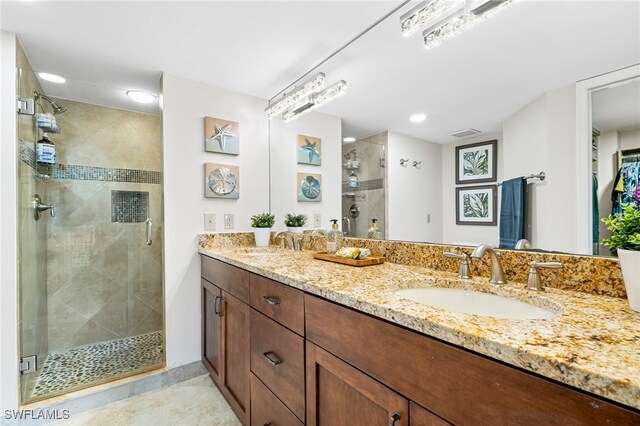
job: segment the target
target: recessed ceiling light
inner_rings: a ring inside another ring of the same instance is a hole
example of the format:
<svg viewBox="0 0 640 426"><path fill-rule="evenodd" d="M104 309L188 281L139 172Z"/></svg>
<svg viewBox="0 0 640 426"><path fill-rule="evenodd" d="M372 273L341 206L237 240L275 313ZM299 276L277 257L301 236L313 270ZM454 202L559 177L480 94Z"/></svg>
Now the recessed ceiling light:
<svg viewBox="0 0 640 426"><path fill-rule="evenodd" d="M152 94L145 92L134 90L130 91L125 92L133 101L141 103L150 103L156 100L156 96Z"/></svg>
<svg viewBox="0 0 640 426"><path fill-rule="evenodd" d="M62 77L57 75L48 73L41 72L37 74L39 75L39 77L47 81L55 83L64 83L66 82L65 78Z"/></svg>
<svg viewBox="0 0 640 426"><path fill-rule="evenodd" d="M355 142L356 140L356 138L352 137L344 137L343 140L343 142L352 143L350 142Z"/></svg>
<svg viewBox="0 0 640 426"><path fill-rule="evenodd" d="M414 114L408 119L413 123L418 123L422 122L426 120L426 115L424 114Z"/></svg>

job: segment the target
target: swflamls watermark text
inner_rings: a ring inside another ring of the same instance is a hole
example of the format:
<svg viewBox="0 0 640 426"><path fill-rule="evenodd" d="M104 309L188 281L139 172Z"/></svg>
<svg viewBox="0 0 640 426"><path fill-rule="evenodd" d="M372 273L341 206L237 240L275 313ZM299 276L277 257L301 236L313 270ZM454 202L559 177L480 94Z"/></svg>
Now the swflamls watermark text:
<svg viewBox="0 0 640 426"><path fill-rule="evenodd" d="M69 410L47 409L23 409L21 410L4 410L4 418L7 420L65 420L70 418L70 414Z"/></svg>

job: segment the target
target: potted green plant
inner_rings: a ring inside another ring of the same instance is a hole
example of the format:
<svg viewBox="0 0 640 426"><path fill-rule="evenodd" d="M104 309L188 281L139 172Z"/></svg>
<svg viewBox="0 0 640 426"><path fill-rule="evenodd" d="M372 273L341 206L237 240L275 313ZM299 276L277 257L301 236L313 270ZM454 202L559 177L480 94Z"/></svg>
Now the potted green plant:
<svg viewBox="0 0 640 426"><path fill-rule="evenodd" d="M284 222L287 227L287 230L292 233L303 233L302 228L306 223L307 219L307 215L304 214L286 213Z"/></svg>
<svg viewBox="0 0 640 426"><path fill-rule="evenodd" d="M602 241L602 244L616 251L620 260L621 267L627 295L631 308L636 311L640 312L640 210L636 209L633 204L628 204L624 208L622 213L601 220L608 225L608 229L612 231L612 236Z"/></svg>
<svg viewBox="0 0 640 426"><path fill-rule="evenodd" d="M254 230L255 243L257 247L265 247L269 245L271 229L275 222L275 217L273 214L265 213L257 214L251 217L251 225Z"/></svg>

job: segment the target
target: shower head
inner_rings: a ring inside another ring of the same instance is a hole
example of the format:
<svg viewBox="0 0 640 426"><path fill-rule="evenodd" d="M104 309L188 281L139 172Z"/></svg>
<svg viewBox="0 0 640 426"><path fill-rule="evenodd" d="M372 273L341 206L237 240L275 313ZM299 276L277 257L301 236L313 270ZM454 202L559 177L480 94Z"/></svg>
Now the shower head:
<svg viewBox="0 0 640 426"><path fill-rule="evenodd" d="M54 115L61 114L67 111L66 107L61 106L47 96L39 93L36 91L34 91L34 95L35 101L42 99L46 100L50 104L53 109L53 111Z"/></svg>

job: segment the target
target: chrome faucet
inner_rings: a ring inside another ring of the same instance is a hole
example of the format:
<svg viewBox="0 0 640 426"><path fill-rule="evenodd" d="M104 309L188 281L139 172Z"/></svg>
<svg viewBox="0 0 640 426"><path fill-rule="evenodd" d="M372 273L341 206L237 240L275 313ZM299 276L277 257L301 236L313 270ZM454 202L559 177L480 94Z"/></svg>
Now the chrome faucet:
<svg viewBox="0 0 640 426"><path fill-rule="evenodd" d="M462 279L469 279L472 277L470 267L471 260L468 254L464 253L444 252L443 254L445 257L456 258L460 260L458 273L457 278Z"/></svg>
<svg viewBox="0 0 640 426"><path fill-rule="evenodd" d="M292 234L286 231L280 231L275 234L274 239L276 242L279 238L280 240L280 248L285 248L285 238L289 245L290 249L293 250L294 248L294 243Z"/></svg>
<svg viewBox="0 0 640 426"><path fill-rule="evenodd" d="M482 244L475 248L475 249L471 255L472 258L477 260L482 259L485 253L489 254L491 261L491 277L489 281L494 284L505 284L506 280L499 256L492 246L486 244Z"/></svg>
<svg viewBox="0 0 640 426"><path fill-rule="evenodd" d="M529 272L527 285L526 286L527 289L537 291L544 291L541 278L537 268L546 268L561 269L563 268L563 264L559 262L541 262L531 261L529 264L531 268Z"/></svg>

